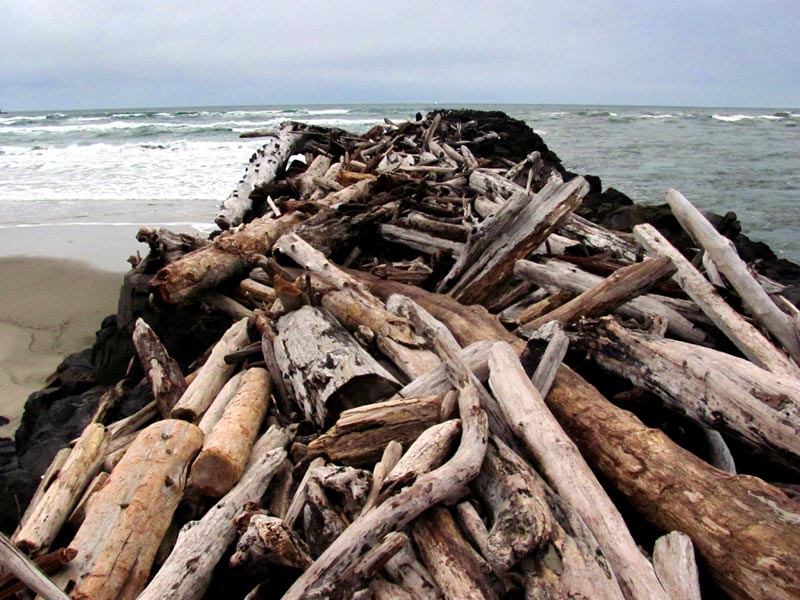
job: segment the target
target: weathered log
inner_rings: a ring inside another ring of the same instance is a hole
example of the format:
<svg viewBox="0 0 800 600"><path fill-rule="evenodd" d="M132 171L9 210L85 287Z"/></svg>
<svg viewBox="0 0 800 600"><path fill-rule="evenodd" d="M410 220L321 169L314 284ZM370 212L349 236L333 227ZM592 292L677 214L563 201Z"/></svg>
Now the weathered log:
<svg viewBox="0 0 800 600"><path fill-rule="evenodd" d="M423 562L426 566L447 600L489 600L499 598L482 571L480 563L476 559L476 554L462 536L448 510L439 506L431 509L414 521L412 528L414 540L419 550Z"/></svg>
<svg viewBox="0 0 800 600"><path fill-rule="evenodd" d="M561 290L550 295L545 288L538 288L535 293L530 295L533 299L539 294L545 296L533 301L528 300L524 308L512 310L509 314L513 315L513 319L508 319L509 313L506 313L506 319L499 315L502 321L524 326L527 322L535 320L567 303L576 296L573 292L566 290Z"/></svg>
<svg viewBox="0 0 800 600"><path fill-rule="evenodd" d="M546 332L549 339L548 344L538 364L534 373L531 377L531 382L538 391L542 398L546 397L554 381L560 366L566 354L569 343L569 339L560 326L553 323L553 325L545 326L534 332L534 336L544 332L544 330L550 329Z"/></svg>
<svg viewBox="0 0 800 600"><path fill-rule="evenodd" d="M436 354L424 348L410 348L386 336L378 335L375 340L378 349L407 377L407 381L412 381L423 375L441 363Z"/></svg>
<svg viewBox="0 0 800 600"><path fill-rule="evenodd" d="M480 496L488 510L492 523L486 541L484 556L495 571L505 572L540 545L548 541L553 527L553 518L543 499L533 494L536 484L528 474L528 468L519 456L497 439L490 439L485 460L478 476L471 487Z"/></svg>
<svg viewBox="0 0 800 600"><path fill-rule="evenodd" d="M551 287L555 289L565 289L580 294L600 283L602 278L588 273L573 265L552 259L540 264L524 260L517 261L514 271L516 275L540 286ZM707 338L706 334L694 326L692 322L652 294L647 294L634 299L620 307L617 312L622 316L645 322L654 315L664 316L667 320L670 333L693 343L703 343Z"/></svg>
<svg viewBox="0 0 800 600"><path fill-rule="evenodd" d="M251 278L248 278L241 281L237 289L238 296L247 299L251 304L257 308L265 305L269 306L275 301L276 297L275 289Z"/></svg>
<svg viewBox="0 0 800 600"><path fill-rule="evenodd" d="M212 352L171 412L171 417L184 419L192 422L199 419L215 398L236 368L236 365L230 365L223 360L226 355L242 348L249 342L247 319L242 319L231 326L213 348Z"/></svg>
<svg viewBox="0 0 800 600"><path fill-rule="evenodd" d="M800 511L796 502L787 498L782 492L755 477L730 475L716 469L675 444L659 430L648 428L630 413L612 405L592 386L568 369L562 368L546 402L587 459L633 507L664 531L680 530L692 538L698 553L718 584L734 598L773 600L795 598L800 594Z"/></svg>
<svg viewBox="0 0 800 600"><path fill-rule="evenodd" d="M412 443L400 459L389 472L385 478L382 485L383 489L389 489L397 484L406 485L414 481L422 474L437 468L446 461L451 452L453 444L461 429L460 419L451 419L440 424L429 427Z"/></svg>
<svg viewBox="0 0 800 600"><path fill-rule="evenodd" d="M384 447L392 440L398 441L406 448L427 428L439 422L442 403L442 395L395 399L359 407L342 412L334 426L310 443L308 450L308 457L327 456L332 462L359 467L372 466L381 456Z"/></svg>
<svg viewBox="0 0 800 600"><path fill-rule="evenodd" d="M441 592L427 569L418 559L411 545L406 543L386 564L385 571L392 580L410 594L414 600L438 600L442 598Z"/></svg>
<svg viewBox="0 0 800 600"><path fill-rule="evenodd" d="M72 448L66 447L59 450L54 456L48 467L42 476L38 485L12 536L12 540L16 539L20 530L30 521L30 517L34 512L49 488L60 474L62 468L71 454Z"/></svg>
<svg viewBox="0 0 800 600"><path fill-rule="evenodd" d="M445 498L450 498L477 475L485 453L488 426L485 414L479 407L477 391L469 385L459 393L459 406L462 423L462 437L458 448L452 459L437 469L418 478L415 483L359 518L298 578L284 596L283 600L300 600L307 592L318 590L318 582L326 580L333 581L340 577L345 577L357 562L364 549L371 547L388 533L409 523L423 512Z"/></svg>
<svg viewBox="0 0 800 600"><path fill-rule="evenodd" d="M307 418L321 427L330 426L343 410L370 403L389 396L400 387L399 382L367 353L340 324L324 311L309 306L305 306L282 317L276 323L278 334L275 339L275 356L285 381L291 388L295 398Z"/></svg>
<svg viewBox="0 0 800 600"><path fill-rule="evenodd" d="M171 358L156 334L145 321L138 318L132 336L133 342L158 406L162 418L168 418L172 409L186 390L187 385L184 377L177 362Z"/></svg>
<svg viewBox="0 0 800 600"><path fill-rule="evenodd" d="M313 192L318 188L315 179L324 176L331 166L331 159L324 155L318 154L312 161L303 173L288 181L295 190L299 199L310 198Z"/></svg>
<svg viewBox="0 0 800 600"><path fill-rule="evenodd" d="M607 314L631 299L641 295L658 282L671 276L677 270L668 258L660 258L636 263L618 270L600 283L559 307L540 317L526 322L520 328L520 332L529 332L534 331L549 321L557 321L565 326L581 318L589 318Z"/></svg>
<svg viewBox="0 0 800 600"><path fill-rule="evenodd" d="M109 478L109 472L101 471L92 480L86 488L82 496L66 521L77 530L81 525L85 518L88 505L94 494L100 491L106 484Z"/></svg>
<svg viewBox="0 0 800 600"><path fill-rule="evenodd" d="M163 304L178 304L186 301L204 291L215 288L227 280L243 274L254 265L258 257L270 251L274 242L300 220L300 216L292 214L276 219L260 218L237 230L219 236L212 244L190 253L162 268L151 280L149 286L157 301Z"/></svg>
<svg viewBox="0 0 800 600"><path fill-rule="evenodd" d="M209 241L195 234L183 233L176 233L161 227L140 227L135 238L141 243L147 243L150 248L150 258L157 260L162 260L168 264L188 253L208 245Z"/></svg>
<svg viewBox="0 0 800 600"><path fill-rule="evenodd" d="M93 422L86 427L57 475L33 509L26 517L21 527L12 538L14 543L32 556L46 552L80 499L86 486L99 470L105 455L105 450L108 439L104 426Z"/></svg>
<svg viewBox="0 0 800 600"><path fill-rule="evenodd" d="M657 579L652 566L642 555L617 509L607 495L578 450L547 408L538 392L529 381L514 351L508 344L498 343L493 348L490 358L490 385L512 428L524 443L539 465L544 475L559 494L571 504L590 528L609 561L621 584L625 596L631 600L638 598L667 599L667 595Z"/></svg>
<svg viewBox="0 0 800 600"><path fill-rule="evenodd" d="M773 372L795 378L800 377L800 369L776 348L753 326L728 305L710 283L655 228L647 223L634 227L634 234L638 242L650 253L669 258L676 266L678 271L674 278L685 291L714 323L737 347L749 359L757 365Z"/></svg>
<svg viewBox="0 0 800 600"><path fill-rule="evenodd" d="M716 430L706 427L703 431L708 449L708 462L717 468L728 473L735 474L737 473L734 459L728 446L721 434Z"/></svg>
<svg viewBox="0 0 800 600"><path fill-rule="evenodd" d="M778 308L754 277L749 272L746 265L737 254L732 242L717 232L702 214L678 191L671 189L666 192L666 198L674 215L681 225L709 255L718 269L738 292L747 310L773 335L796 362L800 362L800 338L792 320Z"/></svg>
<svg viewBox="0 0 800 600"><path fill-rule="evenodd" d="M577 177L562 185L549 184L533 197L523 194L516 195L504 205L503 210L486 219L472 235L459 259L437 289L441 290L452 284L449 294L466 304L486 302L494 286L504 281L512 274L516 260L522 258L541 244L548 235L578 206L588 189L588 185L583 178Z"/></svg>
<svg viewBox="0 0 800 600"><path fill-rule="evenodd" d="M217 312L227 316L231 319L235 321L243 319L252 319L254 315L253 311L234 299L224 294L217 292L205 292L200 297L201 303L203 307L213 312Z"/></svg>
<svg viewBox="0 0 800 600"><path fill-rule="evenodd" d="M255 446L249 463L242 478L237 485L206 513L202 519L188 523L181 531L173 551L137 600L197 600L202 597L210 581L213 569L237 536L233 519L246 503L258 501L268 486L273 474L280 466L287 454L283 448L288 441L288 434L282 429L273 427L265 433Z"/></svg>
<svg viewBox="0 0 800 600"><path fill-rule="evenodd" d="M370 581L369 585L369 589L372 594L374 600L416 600L413 595L402 587L378 577Z"/></svg>
<svg viewBox="0 0 800 600"><path fill-rule="evenodd" d="M628 378L636 384L653 392L670 405L685 411L691 418L735 437L797 470L800 456L800 381L775 375L747 361L716 350L627 330L610 317L601 320L599 328L587 341L591 356L604 368Z"/></svg>
<svg viewBox="0 0 800 600"><path fill-rule="evenodd" d="M0 531L0 557L4 566L27 586L45 600L69 600L68 596L32 561L15 546L4 534Z"/></svg>
<svg viewBox="0 0 800 600"><path fill-rule="evenodd" d="M290 156L298 151L308 138L303 134L304 126L293 122L286 122L276 131L269 132L271 139L260 148L251 158L244 175L236 187L222 203L218 214L215 219L215 223L222 229L227 229L235 227L244 222L252 209L252 202L249 196L257 186L265 185L271 183L284 168Z"/></svg>
<svg viewBox="0 0 800 600"><path fill-rule="evenodd" d="M311 557L318 557L330 546L333 541L340 537L347 527L343 514L336 509L330 501L321 485L311 478L306 484L305 497L305 504L303 510L303 526L304 536L309 545Z"/></svg>
<svg viewBox="0 0 800 600"><path fill-rule="evenodd" d="M680 532L674 531L656 540L653 553L653 561L659 580L673 599L701 600L698 571L694 555L694 550L691 538Z"/></svg>
<svg viewBox="0 0 800 600"><path fill-rule="evenodd" d="M78 555L56 579L63 586L74 584L71 597L96 600L137 597L146 584L155 555L183 495L189 463L201 446L203 434L196 426L177 420L164 420L150 426L141 433L114 470L105 486L89 503L85 520L70 545L78 551Z"/></svg>
<svg viewBox="0 0 800 600"><path fill-rule="evenodd" d="M312 477L324 487L340 494L344 510L349 518L354 518L361 510L368 498L372 482L372 476L369 471L343 466L337 466L329 464L313 468Z"/></svg>
<svg viewBox="0 0 800 600"><path fill-rule="evenodd" d="M272 565L297 569L305 569L313 562L307 546L300 536L289 527L279 518L261 514L257 514L250 519L247 529L240 537L234 553L230 559L230 565L232 569L247 572L264 572Z"/></svg>
<svg viewBox="0 0 800 600"><path fill-rule="evenodd" d="M265 368L252 368L245 371L235 394L226 407L221 417L203 442L202 450L193 463L191 469L191 484L203 494L214 497L221 497L231 489L241 478L262 421L266 413L271 391L270 378Z"/></svg>
<svg viewBox="0 0 800 600"><path fill-rule="evenodd" d="M458 258L464 250L464 243L438 237L432 234L414 229L406 228L396 225L384 223L380 225L379 230L381 237L386 241L403 245L420 252L427 254L433 254L437 252L443 252Z"/></svg>
<svg viewBox="0 0 800 600"><path fill-rule="evenodd" d="M239 372L231 377L225 384L215 398L198 423L198 427L202 430L205 436L209 435L214 427L219 421L223 414L227 405L236 393L242 378L245 372Z"/></svg>
<svg viewBox="0 0 800 600"><path fill-rule="evenodd" d="M399 442L392 440L385 446L380 461L376 463L372 473L372 477L371 486L368 495L361 511L362 515L372 509L378 502L378 497L383 486L386 477L391 471L400 459L403 452L402 446Z"/></svg>
<svg viewBox="0 0 800 600"><path fill-rule="evenodd" d="M578 215L573 215L557 230L560 234L577 241L587 246L603 252L610 252L622 259L633 262L638 259L638 249L635 243L630 239L630 235L626 235L619 232L614 232L597 225Z"/></svg>
<svg viewBox="0 0 800 600"><path fill-rule="evenodd" d="M296 520L301 516L306 500L306 488L316 468L326 465L323 457L317 457L310 461L307 469L297 487L290 503L285 513L284 520L288 527L293 527Z"/></svg>

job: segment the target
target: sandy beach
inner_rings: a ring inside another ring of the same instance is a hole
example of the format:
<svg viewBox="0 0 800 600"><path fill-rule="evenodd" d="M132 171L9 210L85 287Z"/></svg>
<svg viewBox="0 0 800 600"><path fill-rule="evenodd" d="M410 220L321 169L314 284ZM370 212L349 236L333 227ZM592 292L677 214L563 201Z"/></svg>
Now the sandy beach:
<svg viewBox="0 0 800 600"><path fill-rule="evenodd" d="M1 257L0 262L0 373L0 415L9 419L9 423L0 428L0 436L11 436L18 426L25 401L30 393L41 388L47 378L67 354L81 350L91 345L104 317L115 312L122 277L121 273L98 269L86 263L65 259L41 257Z"/></svg>

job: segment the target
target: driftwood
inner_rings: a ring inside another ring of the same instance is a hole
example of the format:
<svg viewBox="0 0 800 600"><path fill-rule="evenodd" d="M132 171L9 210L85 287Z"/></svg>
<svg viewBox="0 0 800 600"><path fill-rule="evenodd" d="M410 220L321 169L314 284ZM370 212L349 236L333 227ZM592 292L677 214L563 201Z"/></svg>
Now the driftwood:
<svg viewBox="0 0 800 600"><path fill-rule="evenodd" d="M383 488L389 488L399 483L405 485L413 481L422 474L437 468L444 463L450 454L454 443L461 430L460 419L451 419L440 424L429 427L411 444L400 459L387 474L382 484Z"/></svg>
<svg viewBox="0 0 800 600"><path fill-rule="evenodd" d="M203 431L204 435L208 435L219 421L223 414L227 405L236 393L244 373L240 372L231 377L225 384L215 398L198 423L198 427Z"/></svg>
<svg viewBox="0 0 800 600"><path fill-rule="evenodd" d="M204 291L211 289L232 278L245 273L255 263L258 258L268 252L276 240L291 227L299 221L299 216L290 215L277 219L260 218L238 230L219 236L212 244L190 253L162 268L152 279L149 286L157 301L166 304L177 304L188 300Z"/></svg>
<svg viewBox="0 0 800 600"><path fill-rule="evenodd" d="M695 561L693 544L690 538L681 532L672 532L656 540L653 555L653 561L659 580L672 598L680 598L688 600L700 600L701 597L697 566Z"/></svg>
<svg viewBox="0 0 800 600"><path fill-rule="evenodd" d="M269 375L264 368L251 368L244 373L236 393L227 405L219 420L204 440L201 452L197 457L191 467L191 484L202 493L214 497L220 497L229 491L240 479L267 408L271 388Z"/></svg>
<svg viewBox="0 0 800 600"><path fill-rule="evenodd" d="M171 416L195 422L206 411L229 378L235 369L235 365L228 364L223 358L230 353L241 349L249 342L248 331L248 322L245 318L230 327L213 349L207 360L172 410Z"/></svg>
<svg viewBox="0 0 800 600"><path fill-rule="evenodd" d="M46 576L38 566L19 550L11 542L4 534L0 532L0 555L4 567L9 569L15 576L44 600L70 600L68 596Z"/></svg>
<svg viewBox="0 0 800 600"><path fill-rule="evenodd" d="M686 292L709 317L720 330L754 363L770 371L797 379L800 375L800 368L773 346L771 342L726 303L710 283L653 227L647 223L634 227L635 238L651 253L669 258L677 268L676 280Z"/></svg>
<svg viewBox="0 0 800 600"><path fill-rule="evenodd" d="M793 322L790 317L780 310L748 270L746 265L738 256L732 242L717 232L711 224L677 190L667 190L666 198L674 215L684 228L709 255L718 269L738 292L744 304L755 319L773 334L795 361L800 361L800 338Z"/></svg>
<svg viewBox="0 0 800 600"><path fill-rule="evenodd" d="M145 370L145 374L150 384L162 418L168 418L172 409L186 390L187 385L184 377L177 362L171 358L157 336L145 321L140 318L136 323L132 337L140 362Z"/></svg>
<svg viewBox="0 0 800 600"><path fill-rule="evenodd" d="M203 437L198 427L182 421L166 420L150 426L141 433L114 470L107 484L89 503L85 520L70 544L79 554L56 579L63 586L72 585L71 597L93 599L136 598L146 584L156 552L168 528L175 510L183 495L189 463L200 447Z"/></svg>
<svg viewBox="0 0 800 600"><path fill-rule="evenodd" d="M208 585L214 568L236 536L233 518L247 502L257 501L263 494L273 474L280 466L287 453L283 448L289 438L283 430L272 428L256 443L250 462L238 484L210 509L202 519L188 523L181 531L172 553L139 597L139 600L196 600L202 597Z"/></svg>
<svg viewBox="0 0 800 600"><path fill-rule="evenodd" d="M712 467L677 445L659 430L648 428L630 413L612 405L593 387L571 371L562 368L546 402L586 458L637 510L665 531L680 530L691 538L698 553L718 584L734 598L787 599L796 597L800 590L800 514L797 503L789 499L779 490L754 477L729 475Z"/></svg>
<svg viewBox="0 0 800 600"><path fill-rule="evenodd" d="M635 383L655 393L666 402L683 410L694 419L737 438L793 468L797 468L800 446L798 419L800 415L800 381L778 376L747 361L715 350L627 330L611 318L602 320L602 336L593 337L589 343L591 354L602 367L630 378Z"/></svg>
<svg viewBox="0 0 800 600"><path fill-rule="evenodd" d="M275 565L300 569L306 569L312 561L305 542L279 518L266 515L257 514L250 519L247 529L240 538L235 551L230 560L231 568L241 570L254 570L258 572L263 572L271 565Z"/></svg>
<svg viewBox="0 0 800 600"><path fill-rule="evenodd" d="M400 387L399 382L367 353L340 324L325 312L310 306L305 307L281 317L276 324L278 333L275 339L275 358L298 404L308 419L313 421L320 427L330 426L343 410L370 403L390 395Z"/></svg>

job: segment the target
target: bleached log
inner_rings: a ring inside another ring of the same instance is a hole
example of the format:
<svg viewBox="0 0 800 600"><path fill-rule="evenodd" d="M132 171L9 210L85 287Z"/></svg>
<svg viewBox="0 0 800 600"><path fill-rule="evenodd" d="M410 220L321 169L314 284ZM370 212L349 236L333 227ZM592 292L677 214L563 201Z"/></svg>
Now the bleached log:
<svg viewBox="0 0 800 600"><path fill-rule="evenodd" d="M380 461L376 463L372 473L372 480L371 487L361 512L362 515L369 511L377 504L379 495L384 483L385 478L391 471L400 459L403 451L402 445L398 442L392 439L385 447Z"/></svg>
<svg viewBox="0 0 800 600"><path fill-rule="evenodd" d="M331 159L324 155L318 153L303 173L291 180L290 183L296 191L298 198L303 199L310 198L317 187L315 179L323 177L331 166Z"/></svg>
<svg viewBox="0 0 800 600"><path fill-rule="evenodd" d="M254 315L253 311L232 298L224 294L216 292L206 292L200 298L202 304L206 309L223 314L235 321L243 319L252 319Z"/></svg>
<svg viewBox="0 0 800 600"><path fill-rule="evenodd" d="M208 245L209 241L196 234L184 233L175 233L165 228L159 227L140 227L136 236L137 241L148 244L150 248L150 257L154 259L160 259L167 263L174 261L188 253Z"/></svg>
<svg viewBox="0 0 800 600"><path fill-rule="evenodd" d="M182 303L205 291L216 288L222 283L230 279L243 274L257 262L258 258L269 252L276 240L300 220L300 215L290 214L277 219L260 218L236 230L225 233L216 238L212 244L185 255L159 270L150 282L149 287L158 302L169 305Z"/></svg>
<svg viewBox="0 0 800 600"><path fill-rule="evenodd" d="M381 578L375 578L369 582L369 590L372 594L373 600L415 600L414 596L403 588L398 585L387 581Z"/></svg>
<svg viewBox="0 0 800 600"><path fill-rule="evenodd" d="M461 422L457 419L452 419L427 428L410 446L388 474L383 482L383 488L388 489L397 484L406 485L415 480L422 474L439 467L450 454L454 443L461 430Z"/></svg>
<svg viewBox="0 0 800 600"><path fill-rule="evenodd" d="M225 362L224 357L232 352L239 350L249 343L248 328L248 319L242 319L231 326L214 347L210 355L171 412L172 418L178 418L194 422L201 417L213 401L236 368L236 365L230 365Z"/></svg>
<svg viewBox="0 0 800 600"><path fill-rule="evenodd" d="M503 206L503 210L486 219L471 236L466 247L451 270L438 287L439 291L451 286L448 293L465 304L474 304L486 301L497 284L504 281L513 273L515 260L522 258L541 244L548 235L577 207L588 190L588 185L583 178L578 177L562 185L548 184L534 198L526 194L517 194Z"/></svg>
<svg viewBox="0 0 800 600"><path fill-rule="evenodd" d="M313 457L324 455L334 462L357 467L373 466L381 456L383 449L390 441L394 440L407 447L427 428L439 422L442 403L442 395L427 396L389 400L348 410L341 413L335 425L308 445L308 456Z"/></svg>
<svg viewBox="0 0 800 600"><path fill-rule="evenodd" d="M284 523L280 518L256 513L250 520L247 529L238 540L234 554L230 558L230 567L241 572L264 572L272 565L297 569L305 569L313 562L307 546L300 536Z"/></svg>
<svg viewBox="0 0 800 600"><path fill-rule="evenodd" d="M231 489L241 477L268 406L271 390L270 376L264 368L252 368L245 371L235 395L228 403L221 417L203 442L202 450L193 463L191 469L191 484L203 494L214 497L221 497Z"/></svg>
<svg viewBox="0 0 800 600"><path fill-rule="evenodd" d="M549 482L575 509L590 528L609 561L621 584L627 599L646 598L669 600L657 579L652 566L642 555L617 509L607 495L578 450L547 408L538 392L529 381L514 351L508 344L498 343L493 347L490 359L490 386L514 431L526 445Z"/></svg>
<svg viewBox="0 0 800 600"><path fill-rule="evenodd" d="M365 549L374 545L388 533L406 525L423 512L445 498L450 498L477 475L485 453L488 426L485 414L479 407L477 391L469 384L459 393L459 409L462 422L462 435L460 444L453 457L439 468L418 478L414 484L404 489L387 501L355 520L348 528L295 582L284 596L282 600L299 600L309 592L324 592L317 588L317 583L324 580L332 581L346 577L362 555L359 549Z"/></svg>
<svg viewBox="0 0 800 600"><path fill-rule="evenodd" d="M468 499L459 503L454 507L455 515L462 530L467 535L484 559L490 562L485 558L492 553L488 546L489 530L481 517L473 505Z"/></svg>
<svg viewBox="0 0 800 600"><path fill-rule="evenodd" d="M208 436L223 414L227 405L236 393L244 373L243 371L232 376L225 384L215 398L198 423L198 427L202 430L205 436Z"/></svg>
<svg viewBox="0 0 800 600"><path fill-rule="evenodd" d="M447 600L490 600L498 598L484 574L473 550L463 538L447 508L435 507L414 521L412 528L414 540L419 550L423 562L426 566Z"/></svg>
<svg viewBox="0 0 800 600"><path fill-rule="evenodd" d="M269 306L276 300L276 294L274 288L259 282L251 278L247 278L240 283L237 289L237 294L241 297L247 299L251 304L256 306L265 305Z"/></svg>
<svg viewBox="0 0 800 600"><path fill-rule="evenodd" d="M412 381L423 375L440 364L439 358L432 352L423 348L410 348L388 337L379 334L376 338L376 344L378 348L386 357L390 359L399 370L406 376L408 381Z"/></svg>
<svg viewBox="0 0 800 600"><path fill-rule="evenodd" d="M488 509L492 523L486 541L485 557L494 570L501 573L505 572L536 548L549 540L553 526L553 517L543 499L533 494L536 484L528 474L528 467L513 451L494 437L489 443L486 456L480 472L472 485L473 490L479 495Z"/></svg>
<svg viewBox="0 0 800 600"><path fill-rule="evenodd" d="M60 474L62 468L71 454L72 448L66 447L59 450L54 456L51 462L42 476L36 489L12 536L12 540L16 540L19 532L29 522L31 517L47 491Z"/></svg>
<svg viewBox="0 0 800 600"><path fill-rule="evenodd" d="M522 322L520 318L526 311L531 306L549 297L549 292L544 288L537 288L532 291L526 293L523 297L502 309L497 315L503 324L514 325ZM532 284L525 283L532 288ZM540 316L537 312L536 316Z"/></svg>
<svg viewBox="0 0 800 600"><path fill-rule="evenodd" d="M578 215L573 215L558 229L558 233L592 248L605 252L612 252L615 256L634 263L638 258L638 248L629 235L611 231L595 224Z"/></svg>
<svg viewBox="0 0 800 600"><path fill-rule="evenodd" d="M520 327L521 333L534 331L549 321L557 321L565 326L581 318L589 318L607 314L631 299L640 296L655 284L672 275L677 269L667 257L655 259L632 264L616 271L596 286L592 287L575 298L536 319L526 322Z"/></svg>
<svg viewBox="0 0 800 600"><path fill-rule="evenodd" d="M249 463L242 478L237 485L206 513L202 519L188 523L181 531L173 551L137 600L198 600L203 597L211 578L214 568L237 536L233 519L247 502L257 502L264 493L274 473L280 466L287 454L283 448L289 439L286 431L273 427L265 433L255 446Z"/></svg>
<svg viewBox="0 0 800 600"><path fill-rule="evenodd" d="M150 426L141 433L114 470L105 486L89 504L85 520L70 545L78 551L78 555L56 579L62 586L73 585L71 596L76 599L135 599L146 584L155 555L183 495L189 463L202 444L203 434L196 426L177 420L164 420Z"/></svg>
<svg viewBox="0 0 800 600"><path fill-rule="evenodd" d="M301 516L306 500L306 488L316 468L325 465L325 459L321 457L317 457L310 462L307 469L297 487L290 503L285 513L284 520L288 527L292 528L296 520Z"/></svg>
<svg viewBox="0 0 800 600"><path fill-rule="evenodd" d="M387 241L403 245L420 252L427 254L433 254L437 252L444 252L456 257L461 255L465 247L464 243L438 237L432 234L412 229L390 224L380 224L379 229L381 237Z"/></svg>
<svg viewBox="0 0 800 600"><path fill-rule="evenodd" d="M0 531L0 558L4 567L16 576L44 600L70 600L68 596L49 578L42 571L31 559L22 552Z"/></svg>
<svg viewBox="0 0 800 600"><path fill-rule="evenodd" d="M385 565L385 571L393 581L405 590L416 600L438 600L442 598L441 592L426 568L418 559L410 543L401 548Z"/></svg>
<svg viewBox="0 0 800 600"><path fill-rule="evenodd" d="M531 382L538 391L542 398L546 397L550 389L567 351L569 343L569 339L560 326L546 326L534 333L538 333L547 327L553 327L549 334L549 341L546 349L540 360L534 373L531 378Z"/></svg>
<svg viewBox="0 0 800 600"><path fill-rule="evenodd" d="M531 303L526 307L518 312L514 321L521 327L522 331L527 330L532 330L527 324L559 308L576 297L576 294L567 290L561 290L549 295L546 288L540 287L536 291L545 294L545 297Z"/></svg>
<svg viewBox="0 0 800 600"><path fill-rule="evenodd" d="M335 539L341 536L347 526L344 515L337 510L330 501L321 485L312 478L307 482L306 489L305 504L303 510L303 526L304 536L309 545L311 557L317 557L323 553Z"/></svg>
<svg viewBox="0 0 800 600"><path fill-rule="evenodd" d="M673 599L701 600L698 570L694 555L694 548L690 537L680 532L674 531L657 539L655 545L653 553L653 561L659 580Z"/></svg>
<svg viewBox="0 0 800 600"><path fill-rule="evenodd" d="M546 402L586 458L631 506L665 532L676 530L689 535L709 572L726 593L735 598L774 600L795 598L800 592L800 511L796 502L774 487L755 477L727 474L714 468L674 443L658 429L648 428L630 413L612 405L596 389L570 370L563 368Z"/></svg>
<svg viewBox="0 0 800 600"><path fill-rule="evenodd" d="M315 467L312 472L312 477L324 487L340 494L343 507L349 519L359 514L368 500L373 479L372 474L368 471L345 466L338 466L330 464Z"/></svg>
<svg viewBox="0 0 800 600"><path fill-rule="evenodd" d="M388 534L375 546L366 552L359 563L353 570L353 579L359 582L364 582L375 576L391 558L403 548L407 546L409 542L408 536L400 532L393 532Z"/></svg>
<svg viewBox="0 0 800 600"><path fill-rule="evenodd" d="M796 379L800 377L800 368L773 346L771 342L727 304L711 284L696 270L692 264L677 251L662 234L649 224L642 224L634 227L634 234L638 242L649 252L658 256L668 257L676 266L678 271L674 279L714 323L737 347L749 359L757 365L778 374L782 374Z"/></svg>
<svg viewBox="0 0 800 600"><path fill-rule="evenodd" d="M565 289L580 294L600 283L602 278L586 272L575 266L551 258L542 265L525 260L517 261L514 271L516 275L537 285L559 289ZM620 307L617 312L624 317L646 322L652 315L660 315L667 319L669 332L683 339L695 343L702 343L708 337L686 318L651 294L647 294L634 299Z"/></svg>
<svg viewBox="0 0 800 600"><path fill-rule="evenodd" d="M71 513L67 520L70 526L78 529L85 519L87 506L91 498L105 486L109 478L109 472L100 471L92 480L86 488L82 496Z"/></svg>
<svg viewBox="0 0 800 600"><path fill-rule="evenodd" d="M309 306L304 306L298 310L281 317L276 324L278 333L275 339L275 356L285 381L291 388L295 398L307 418L313 421L320 427L330 426L343 410L370 403L389 396L400 387L399 382L364 350L346 330L326 312Z"/></svg>
<svg viewBox="0 0 800 600"><path fill-rule="evenodd" d="M46 552L80 499L86 486L98 472L103 460L108 439L104 426L93 422L86 427L57 475L33 509L26 517L23 524L13 537L13 542L32 557Z"/></svg>
<svg viewBox="0 0 800 600"><path fill-rule="evenodd" d="M721 470L731 474L736 474L737 472L734 459L728 446L721 434L717 431L706 426L703 431L708 449L710 464Z"/></svg>
<svg viewBox="0 0 800 600"><path fill-rule="evenodd" d="M221 204L220 210L215 219L215 223L222 229L227 229L235 227L244 222L252 209L252 202L249 196L256 187L271 183L285 167L289 157L297 152L308 139L303 133L304 126L297 123L287 122L271 134L272 138L256 151L246 169L244 175L235 188Z"/></svg>
<svg viewBox="0 0 800 600"><path fill-rule="evenodd" d="M754 277L750 274L745 263L739 257L731 241L719 234L701 213L678 191L671 189L666 192L666 199L679 223L709 255L719 270L736 290L750 314L773 335L796 362L800 362L800 338L792 320L778 308Z"/></svg>
<svg viewBox="0 0 800 600"><path fill-rule="evenodd" d="M592 356L602 367L614 372L651 391L670 405L680 409L699 422L733 436L797 470L800 456L800 381L775 375L747 361L716 350L627 330L611 318L605 318L588 342Z"/></svg>
<svg viewBox="0 0 800 600"><path fill-rule="evenodd" d="M184 377L177 362L171 358L155 333L144 320L138 318L132 336L134 346L151 387L162 418L168 418L172 409L186 390L187 385Z"/></svg>

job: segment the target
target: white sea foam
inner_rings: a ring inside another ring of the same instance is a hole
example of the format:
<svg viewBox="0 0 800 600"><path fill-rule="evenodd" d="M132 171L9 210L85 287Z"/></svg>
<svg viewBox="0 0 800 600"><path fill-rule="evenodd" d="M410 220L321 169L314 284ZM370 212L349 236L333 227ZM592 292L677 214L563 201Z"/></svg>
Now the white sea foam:
<svg viewBox="0 0 800 600"><path fill-rule="evenodd" d="M317 110L311 109L306 112L310 115L328 115L347 114L351 111L349 109L337 108L333 108L331 109L321 109Z"/></svg>
<svg viewBox="0 0 800 600"><path fill-rule="evenodd" d="M675 118L675 116L671 114L646 114L642 115L638 115L638 118L649 119L662 119Z"/></svg>
<svg viewBox="0 0 800 600"><path fill-rule="evenodd" d="M713 114L711 119L727 122L732 122L747 121L759 119L778 121L783 120L785 117L778 115L745 115L741 114L731 115L723 115Z"/></svg>

